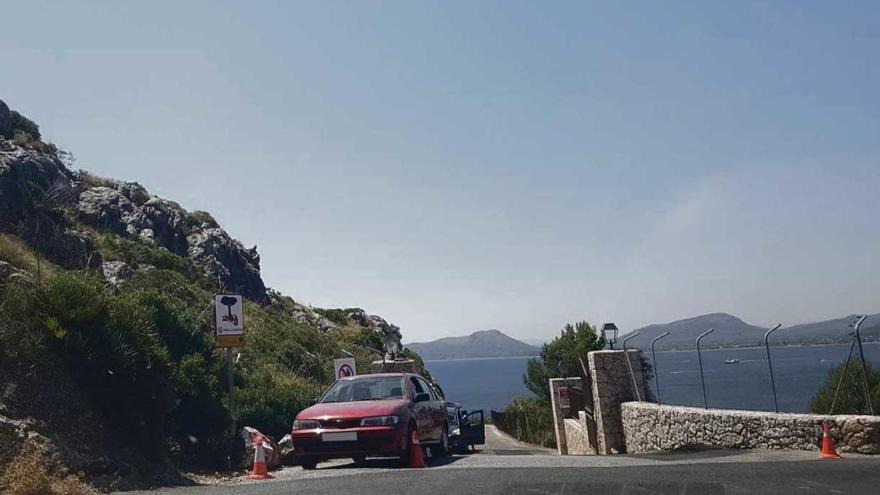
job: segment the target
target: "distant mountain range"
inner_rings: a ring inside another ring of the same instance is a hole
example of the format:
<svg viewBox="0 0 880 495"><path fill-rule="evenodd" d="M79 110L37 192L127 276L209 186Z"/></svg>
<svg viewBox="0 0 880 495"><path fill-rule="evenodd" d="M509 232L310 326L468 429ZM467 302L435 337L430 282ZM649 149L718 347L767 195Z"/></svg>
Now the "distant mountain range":
<svg viewBox="0 0 880 495"><path fill-rule="evenodd" d="M712 313L663 324L654 324L635 330L641 334L628 342L628 347L649 349L651 340L666 331L670 334L657 342L656 350L675 350L694 349L696 337L710 328L715 330L700 342L703 349L746 347L763 345L763 337L768 328L748 324L738 317L725 313ZM477 331L468 336L443 338L429 342L410 343L405 345L426 360L531 356L540 355L540 347L510 337L498 330ZM850 326L856 319L855 314L840 318L779 328L770 336L771 345L807 345L841 343L850 342L852 330ZM880 314L869 315L861 329L861 334L864 342L880 341ZM618 348L624 338L632 333L619 335Z"/></svg>
<svg viewBox="0 0 880 495"><path fill-rule="evenodd" d="M763 345L763 337L768 328L751 325L732 315L724 313L713 313L663 324L655 324L634 330L642 334L628 342L628 346L649 349L651 340L666 331L671 333L656 343L656 350L692 349L696 348L695 339L710 328L714 328L714 332L705 337L701 342L701 348L740 347ZM799 345L841 343L850 342L853 329L848 326L856 320L855 314L841 318L780 328L770 336L771 345ZM860 329L863 341L880 341L880 313L868 317ZM620 343L629 334L619 336Z"/></svg>
<svg viewBox="0 0 880 495"><path fill-rule="evenodd" d="M427 360L500 357L535 356L540 352L538 348L508 336L498 330L493 329L474 332L469 336L443 338L429 342L414 343L406 344L406 347L418 353L422 358Z"/></svg>

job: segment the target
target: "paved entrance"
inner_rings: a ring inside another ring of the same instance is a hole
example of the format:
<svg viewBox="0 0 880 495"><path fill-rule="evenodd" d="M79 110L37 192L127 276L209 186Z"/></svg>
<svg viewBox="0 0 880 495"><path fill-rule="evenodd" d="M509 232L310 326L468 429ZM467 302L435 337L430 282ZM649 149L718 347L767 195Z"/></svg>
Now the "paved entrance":
<svg viewBox="0 0 880 495"><path fill-rule="evenodd" d="M486 425L486 445L476 447L479 454L502 455L557 455L555 450L521 442L501 431L493 425Z"/></svg>

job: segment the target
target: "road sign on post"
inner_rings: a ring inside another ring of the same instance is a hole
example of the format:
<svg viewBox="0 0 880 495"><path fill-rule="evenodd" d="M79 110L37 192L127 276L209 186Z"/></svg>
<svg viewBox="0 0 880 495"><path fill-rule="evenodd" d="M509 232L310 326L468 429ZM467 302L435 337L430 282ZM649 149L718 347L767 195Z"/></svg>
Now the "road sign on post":
<svg viewBox="0 0 880 495"><path fill-rule="evenodd" d="M356 366L354 358L341 358L334 360L334 367L335 375L337 379L356 375Z"/></svg>
<svg viewBox="0 0 880 495"><path fill-rule="evenodd" d="M215 327L216 345L219 347L241 347L244 343L244 327L243 300L241 295L219 294L215 296Z"/></svg>
<svg viewBox="0 0 880 495"><path fill-rule="evenodd" d="M215 339L216 347L226 347L227 375L229 394L229 405L230 413L234 413L235 406L234 391L234 374L233 347L241 347L244 343L244 327L243 300L241 295L219 294L214 297L215 321Z"/></svg>

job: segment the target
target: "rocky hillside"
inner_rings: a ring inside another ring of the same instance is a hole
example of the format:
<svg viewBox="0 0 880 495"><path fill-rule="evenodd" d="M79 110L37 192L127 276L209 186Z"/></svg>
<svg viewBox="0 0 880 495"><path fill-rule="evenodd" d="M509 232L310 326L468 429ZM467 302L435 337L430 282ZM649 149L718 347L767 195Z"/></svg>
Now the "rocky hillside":
<svg viewBox="0 0 880 495"><path fill-rule="evenodd" d="M138 184L97 177L69 166L69 155L44 140L36 123L0 103L0 315L0 437L0 493L76 493L56 484L110 490L153 486L181 481L177 467L225 469L247 461L238 435L230 434L247 425L278 437L288 431L297 412L308 405L333 380L332 359L353 354L362 370L381 355L381 331L393 328L386 320L357 308L323 309L302 304L264 286L256 247L247 248L225 231L209 213L187 210L172 201L157 197ZM224 352L214 346L211 300L219 289L245 295L246 345L235 350L236 411L229 411ZM408 353L426 375L419 356Z"/></svg>
<svg viewBox="0 0 880 495"><path fill-rule="evenodd" d="M541 352L538 348L525 343L508 336L498 330L491 330L477 331L468 336L444 338L429 342L407 344L407 348L411 349L425 359L445 359L536 356Z"/></svg>
<svg viewBox="0 0 880 495"><path fill-rule="evenodd" d="M27 147L27 143L4 139L0 144L0 229L16 234L45 253L49 260L66 268L99 268L103 260L85 226L99 231L142 240L188 259L222 284L225 290L242 294L255 301L266 301L266 288L260 275L260 259L256 247L247 248L231 236L206 212L188 212L176 203L151 194L137 183L98 178L82 171L70 171L55 153ZM8 109L0 102L0 121L9 122ZM126 270L116 265L114 271Z"/></svg>

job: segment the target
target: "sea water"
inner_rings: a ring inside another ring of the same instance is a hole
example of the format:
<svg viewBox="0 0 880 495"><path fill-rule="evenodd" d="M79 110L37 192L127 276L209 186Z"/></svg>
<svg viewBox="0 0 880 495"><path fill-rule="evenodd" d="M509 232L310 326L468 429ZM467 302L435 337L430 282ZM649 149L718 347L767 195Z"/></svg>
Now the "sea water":
<svg viewBox="0 0 880 495"><path fill-rule="evenodd" d="M523 383L528 357L442 360L425 361L429 372L439 381L448 399L473 409L502 410L515 396L531 396ZM773 403L765 349L761 348L704 350L702 355L708 407L755 410L773 410ZM825 380L829 369L844 362L850 349L848 345L770 347L780 412L807 412L810 400ZM703 407L703 399L696 351L672 351L656 353L660 396L663 403ZM880 343L864 344L866 360L875 367L880 365ZM858 366L858 349L855 349L850 366ZM726 364L725 360L739 360L734 364ZM645 351L645 356L650 360L650 351ZM654 387L653 379L649 386Z"/></svg>

